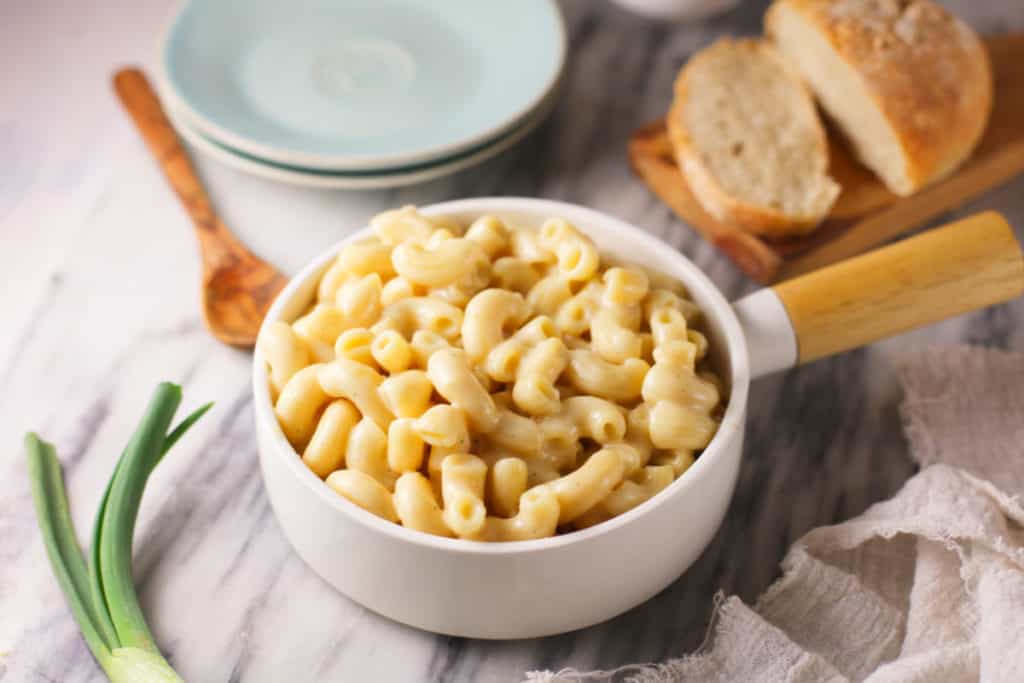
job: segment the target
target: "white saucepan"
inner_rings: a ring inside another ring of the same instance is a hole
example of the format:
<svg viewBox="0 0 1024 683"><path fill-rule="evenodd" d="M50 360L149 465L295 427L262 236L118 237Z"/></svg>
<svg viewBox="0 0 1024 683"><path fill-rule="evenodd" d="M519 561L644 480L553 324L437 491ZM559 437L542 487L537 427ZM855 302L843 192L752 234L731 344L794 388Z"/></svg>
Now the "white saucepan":
<svg viewBox="0 0 1024 683"><path fill-rule="evenodd" d="M667 489L635 509L589 529L541 540L507 543L481 543L437 537L409 530L370 514L333 492L300 461L274 417L263 358L255 354L253 380L260 461L269 499L286 536L309 567L351 599L391 619L433 632L478 638L519 638L544 636L580 628L614 617L659 593L697 559L720 525L733 492L740 464L750 381L760 376L861 345L886 336L1018 296L1024 289L1024 259L1010 229L998 214L982 214L748 296L731 305L696 266L670 246L628 223L589 209L554 201L506 198L483 198L442 203L422 210L469 220L482 214L494 214L516 225L538 225L548 217L563 216L591 236L604 252L660 270L681 280L705 314L711 347L720 373L730 384L728 403L719 431L695 464ZM306 267L282 290L266 319L294 321L314 299L317 281L342 245L366 236L365 230L351 236Z"/></svg>

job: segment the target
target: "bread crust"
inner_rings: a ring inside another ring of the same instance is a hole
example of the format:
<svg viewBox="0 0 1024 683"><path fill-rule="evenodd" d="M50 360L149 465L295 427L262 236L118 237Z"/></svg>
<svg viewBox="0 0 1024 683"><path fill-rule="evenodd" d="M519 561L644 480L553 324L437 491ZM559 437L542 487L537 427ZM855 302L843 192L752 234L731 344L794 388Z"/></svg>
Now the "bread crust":
<svg viewBox="0 0 1024 683"><path fill-rule="evenodd" d="M666 120L669 138L678 164L691 190L706 211L717 220L734 225L748 232L776 239L803 235L813 231L826 216L822 215L800 217L787 214L773 207L750 203L730 195L713 175L697 151L685 122L684 111L688 95L688 75L707 58L712 50L725 48L755 50L770 50L781 66L791 73L797 85L802 89L807 107L814 107L812 96L801 80L798 73L766 41L751 38L739 39L723 38L693 56L680 71L675 82L674 98ZM819 123L816 128L816 145L824 157L828 156L827 141L823 127Z"/></svg>
<svg viewBox="0 0 1024 683"><path fill-rule="evenodd" d="M992 107L993 87L991 68L985 47L972 29L931 0L776 0L766 13L765 24L769 37L783 5L799 13L826 38L839 57L856 71L902 147L909 186L889 188L904 196L948 175L970 155L984 131Z"/></svg>

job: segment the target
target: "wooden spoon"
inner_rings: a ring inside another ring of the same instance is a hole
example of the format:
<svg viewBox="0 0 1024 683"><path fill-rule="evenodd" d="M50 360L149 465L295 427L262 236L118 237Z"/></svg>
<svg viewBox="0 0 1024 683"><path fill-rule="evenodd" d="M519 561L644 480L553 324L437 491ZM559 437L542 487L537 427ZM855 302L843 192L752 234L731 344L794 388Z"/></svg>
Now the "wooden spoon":
<svg viewBox="0 0 1024 683"><path fill-rule="evenodd" d="M145 75L138 68L125 68L114 74L113 85L122 105L129 114L193 222L201 251L203 288L202 297L204 318L208 328L217 339L232 346L251 348L255 343L260 325L272 301L288 280L281 273L248 250L218 218L177 135L165 114L159 100Z"/></svg>

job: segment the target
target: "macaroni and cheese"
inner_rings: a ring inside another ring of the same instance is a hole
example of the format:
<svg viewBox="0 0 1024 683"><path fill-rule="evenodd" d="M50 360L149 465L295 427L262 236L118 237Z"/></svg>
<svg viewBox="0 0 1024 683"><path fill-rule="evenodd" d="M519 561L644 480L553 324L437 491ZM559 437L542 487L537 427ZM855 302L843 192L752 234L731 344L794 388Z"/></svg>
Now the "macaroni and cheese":
<svg viewBox="0 0 1024 683"><path fill-rule="evenodd" d="M639 266L607 262L587 236L564 219L551 218L538 229L511 226L495 216L481 216L467 226L419 214L412 206L378 215L371 222L375 237L344 247L320 279L315 303L295 321L266 324L258 342L280 427L305 464L335 492L372 514L424 533L480 541L529 540L589 527L634 508L659 493L687 470L716 433L723 408L723 383L708 365L708 338L700 331L700 312L679 284Z"/></svg>

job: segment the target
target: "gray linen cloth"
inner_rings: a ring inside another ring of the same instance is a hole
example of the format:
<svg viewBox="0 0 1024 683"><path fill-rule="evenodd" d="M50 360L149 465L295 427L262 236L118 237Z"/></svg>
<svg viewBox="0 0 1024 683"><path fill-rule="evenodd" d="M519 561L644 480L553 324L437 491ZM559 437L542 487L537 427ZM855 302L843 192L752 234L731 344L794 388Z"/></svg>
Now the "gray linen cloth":
<svg viewBox="0 0 1024 683"><path fill-rule="evenodd" d="M580 672L572 670L527 673L530 683L559 683L614 680L643 682L708 681L719 682L939 683L1024 681L1024 508L1019 497L1024 487L1024 354L972 347L932 349L907 358L899 372L906 393L902 411L912 456L924 468L891 499L873 506L858 517L838 525L814 529L794 544L783 561L783 576L750 607L734 596L723 599L716 609L706 645L697 654L659 664L629 666L615 671Z"/></svg>

